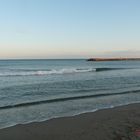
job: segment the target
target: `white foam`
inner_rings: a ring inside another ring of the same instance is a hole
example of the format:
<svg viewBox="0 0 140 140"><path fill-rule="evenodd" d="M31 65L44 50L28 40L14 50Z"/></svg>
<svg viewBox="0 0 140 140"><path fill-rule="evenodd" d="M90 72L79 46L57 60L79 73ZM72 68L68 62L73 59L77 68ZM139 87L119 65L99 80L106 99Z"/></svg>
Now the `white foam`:
<svg viewBox="0 0 140 140"><path fill-rule="evenodd" d="M17 71L19 72L14 71L16 72L12 71L4 72L0 72L0 76L27 76L40 75L44 75L59 74L65 74L78 73L82 73L96 71L96 69L91 68L83 69L69 68L70 69L66 68L68 69L57 69L59 70L54 69L49 71L42 70L44 71L40 70L34 71Z"/></svg>

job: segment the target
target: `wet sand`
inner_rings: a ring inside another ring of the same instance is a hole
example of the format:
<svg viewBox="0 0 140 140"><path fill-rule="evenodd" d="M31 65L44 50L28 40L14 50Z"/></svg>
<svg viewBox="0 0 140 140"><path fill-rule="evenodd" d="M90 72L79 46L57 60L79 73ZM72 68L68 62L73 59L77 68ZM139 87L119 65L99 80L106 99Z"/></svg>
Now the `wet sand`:
<svg viewBox="0 0 140 140"><path fill-rule="evenodd" d="M66 117L62 118L54 119L48 121L36 123L32 123L23 125L19 125L3 129L0 130L0 140L140 140L140 104L133 104L131 105L123 106L110 109L106 109L98 111L91 113L87 113L72 117Z"/></svg>

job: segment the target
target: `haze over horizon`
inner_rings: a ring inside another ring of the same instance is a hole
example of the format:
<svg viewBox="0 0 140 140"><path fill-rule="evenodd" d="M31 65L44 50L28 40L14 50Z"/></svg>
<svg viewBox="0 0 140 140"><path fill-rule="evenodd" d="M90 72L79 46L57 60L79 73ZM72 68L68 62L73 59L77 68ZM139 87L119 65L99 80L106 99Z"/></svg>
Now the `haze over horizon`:
<svg viewBox="0 0 140 140"><path fill-rule="evenodd" d="M63 0L6 0L0 2L0 16L1 20L0 25L0 59L8 59L15 58L20 59L29 58L33 59L44 58L77 58L100 57L140 57L140 40L139 42L140 34L140 17L139 19L140 11L140 0L119 0L115 1L109 0L69 0L71 1Z"/></svg>

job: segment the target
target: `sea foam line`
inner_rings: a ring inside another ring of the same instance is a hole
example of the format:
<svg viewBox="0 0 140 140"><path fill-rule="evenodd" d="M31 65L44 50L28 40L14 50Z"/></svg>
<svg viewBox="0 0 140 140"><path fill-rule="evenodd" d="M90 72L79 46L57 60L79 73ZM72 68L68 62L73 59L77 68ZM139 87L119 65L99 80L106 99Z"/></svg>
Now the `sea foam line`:
<svg viewBox="0 0 140 140"><path fill-rule="evenodd" d="M122 68L71 68L67 69L69 68L63 68L65 69L61 69L55 70L57 69L47 70L32 70L34 71L28 70L22 70L24 71L20 70L22 71L17 70L13 71L14 70L5 72L0 72L0 76L38 76L45 75L60 74L66 74L79 73L94 72L100 72L104 71L117 70L124 69Z"/></svg>

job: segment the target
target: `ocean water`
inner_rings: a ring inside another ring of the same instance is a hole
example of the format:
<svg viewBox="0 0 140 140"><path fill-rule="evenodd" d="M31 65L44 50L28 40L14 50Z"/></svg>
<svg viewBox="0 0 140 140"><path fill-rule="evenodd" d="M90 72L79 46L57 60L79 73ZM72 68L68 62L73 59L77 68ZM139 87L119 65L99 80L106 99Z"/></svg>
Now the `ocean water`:
<svg viewBox="0 0 140 140"><path fill-rule="evenodd" d="M85 60L0 60L0 128L4 128L18 124L23 124L31 122L37 122L46 120L58 117L71 116L85 112L89 112L105 108L110 108L116 106L139 102L140 102L140 61L124 61L102 62L88 62Z"/></svg>

